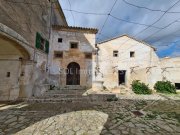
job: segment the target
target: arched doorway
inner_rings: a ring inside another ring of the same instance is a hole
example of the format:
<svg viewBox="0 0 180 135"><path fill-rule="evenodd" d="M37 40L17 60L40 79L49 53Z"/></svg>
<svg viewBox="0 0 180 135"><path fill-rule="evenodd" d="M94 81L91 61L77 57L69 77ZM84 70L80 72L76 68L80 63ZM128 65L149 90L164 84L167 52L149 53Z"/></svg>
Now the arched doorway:
<svg viewBox="0 0 180 135"><path fill-rule="evenodd" d="M25 62L30 59L30 55L28 51L20 44L18 43L14 40L10 39L10 38L0 34L0 77L0 100L13 100L17 99L20 95L21 91L21 85L23 81L21 83L21 78L23 78L25 70Z"/></svg>
<svg viewBox="0 0 180 135"><path fill-rule="evenodd" d="M80 85L80 65L77 63L75 62L70 63L67 67L67 72L66 81L66 85Z"/></svg>

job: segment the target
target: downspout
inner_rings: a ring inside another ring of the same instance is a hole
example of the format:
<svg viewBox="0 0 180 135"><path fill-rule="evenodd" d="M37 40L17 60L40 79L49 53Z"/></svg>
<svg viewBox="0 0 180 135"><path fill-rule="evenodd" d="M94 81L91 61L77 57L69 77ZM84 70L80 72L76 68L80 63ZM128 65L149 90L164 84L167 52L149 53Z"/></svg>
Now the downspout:
<svg viewBox="0 0 180 135"><path fill-rule="evenodd" d="M96 68L99 67L99 62L98 53L100 49L99 48L96 43L95 48L97 49L96 52Z"/></svg>

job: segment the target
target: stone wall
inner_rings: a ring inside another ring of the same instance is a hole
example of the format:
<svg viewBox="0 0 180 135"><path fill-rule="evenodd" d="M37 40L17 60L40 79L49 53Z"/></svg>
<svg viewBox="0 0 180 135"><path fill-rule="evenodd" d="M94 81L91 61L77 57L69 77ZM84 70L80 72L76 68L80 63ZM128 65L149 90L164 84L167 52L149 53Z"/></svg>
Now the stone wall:
<svg viewBox="0 0 180 135"><path fill-rule="evenodd" d="M51 2L48 1L50 0L30 0L32 1L27 0L15 1L11 1L1 0L0 3L0 12L1 14L0 19L0 23L4 24L18 33L26 39L30 44L30 45L35 46L36 32L40 32L45 39L49 39L49 35L51 28L50 24L51 8ZM56 6L58 3L53 3L52 7L53 9L52 20L52 24L67 25L67 24L61 16L60 14L64 14L59 12L58 10L58 6ZM57 0L52 1L57 2Z"/></svg>
<svg viewBox="0 0 180 135"><path fill-rule="evenodd" d="M61 87L66 86L66 75L63 71L62 74L59 69L63 69L61 70L64 71L66 70L69 63L74 62L78 63L80 66L80 70L82 71L80 75L80 85L83 86L92 87L92 62L93 64L92 58L89 59L85 58L85 54L88 53L92 54L93 56L93 52L95 49L95 34L90 33L86 32L82 32L81 30L77 30L73 32L68 30L66 31L56 30L54 29L52 33L51 41L51 45L49 58L50 64L50 75L57 79L58 78L59 78L58 82L55 83L60 85ZM63 58L58 58L54 57L54 52L59 52L63 52ZM71 42L75 42L78 43L78 48L76 49L72 49L70 48L70 44ZM62 38L62 43L58 43L58 38Z"/></svg>
<svg viewBox="0 0 180 135"><path fill-rule="evenodd" d="M36 33L38 32L44 39L49 40L51 32L51 25L54 24L63 25L67 25L64 15L60 6L57 0L53 0L52 3L48 0L35 0L11 1L1 0L0 3L0 57L0 76L2 76L0 83L0 100L13 100L19 98L25 98L33 96L33 95L38 96L44 92L47 87L48 74L46 72L48 65L48 55L43 51L36 49L35 45L36 43ZM8 72L10 72L10 77L7 77ZM52 10L50 9L52 5Z"/></svg>
<svg viewBox="0 0 180 135"><path fill-rule="evenodd" d="M140 80L147 84L149 84L150 88L153 89L154 85L157 81L162 81L162 80L166 81L170 81L174 84L176 83L180 83L180 58L178 57L176 58L166 58L160 59L160 63L159 63L154 67L148 70L146 69L135 70L135 72L131 74L132 81L135 80Z"/></svg>
<svg viewBox="0 0 180 135"><path fill-rule="evenodd" d="M125 85L129 87L132 81L132 73L136 70L140 70L144 69L158 65L159 61L158 57L155 52L154 49L147 45L143 43L131 38L127 36L123 36L112 40L98 44L99 52L98 59L98 63L99 71L96 77L95 76L95 81L102 81L104 86L110 89L117 87L119 87L119 83L118 72L120 70L126 70L125 81ZM118 51L118 57L113 57L113 51ZM134 57L130 57L130 52L135 52ZM141 77L136 77L139 78ZM142 80L144 79L143 77Z"/></svg>

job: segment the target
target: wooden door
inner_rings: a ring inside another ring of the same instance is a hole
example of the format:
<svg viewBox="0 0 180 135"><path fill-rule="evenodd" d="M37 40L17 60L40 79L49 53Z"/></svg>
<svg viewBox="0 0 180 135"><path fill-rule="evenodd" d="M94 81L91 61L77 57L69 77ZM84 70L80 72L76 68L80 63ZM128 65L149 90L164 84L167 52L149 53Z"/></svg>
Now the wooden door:
<svg viewBox="0 0 180 135"><path fill-rule="evenodd" d="M66 81L66 85L80 85L80 68L79 64L78 64L74 62L73 62L69 64L67 68L67 74Z"/></svg>
<svg viewBox="0 0 180 135"><path fill-rule="evenodd" d="M120 70L118 74L119 74L119 85L123 85L122 84L124 85L125 84L125 80L126 72L125 70Z"/></svg>

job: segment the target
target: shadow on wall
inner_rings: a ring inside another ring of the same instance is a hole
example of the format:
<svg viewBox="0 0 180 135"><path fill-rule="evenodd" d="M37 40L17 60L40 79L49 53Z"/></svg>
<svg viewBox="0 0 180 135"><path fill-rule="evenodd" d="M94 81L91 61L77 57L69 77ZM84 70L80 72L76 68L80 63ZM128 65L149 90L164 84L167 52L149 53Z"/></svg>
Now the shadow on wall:
<svg viewBox="0 0 180 135"><path fill-rule="evenodd" d="M18 98L19 94L19 90L20 78L23 71L23 64L22 59L27 60L27 62L30 58L30 55L28 51L23 47L15 41L5 36L0 34L0 77L0 92L1 98L0 100L13 100Z"/></svg>

